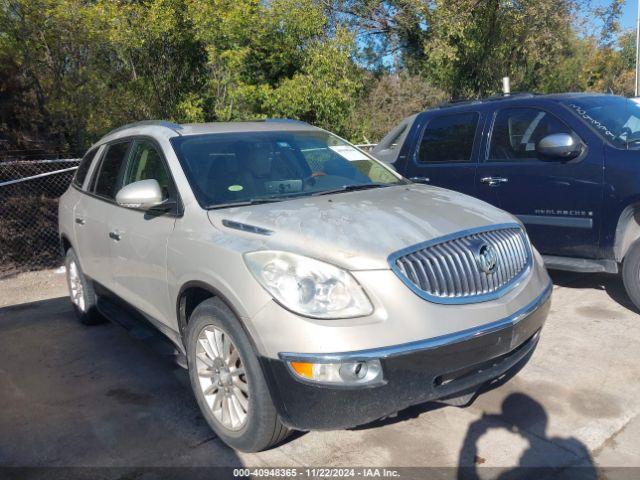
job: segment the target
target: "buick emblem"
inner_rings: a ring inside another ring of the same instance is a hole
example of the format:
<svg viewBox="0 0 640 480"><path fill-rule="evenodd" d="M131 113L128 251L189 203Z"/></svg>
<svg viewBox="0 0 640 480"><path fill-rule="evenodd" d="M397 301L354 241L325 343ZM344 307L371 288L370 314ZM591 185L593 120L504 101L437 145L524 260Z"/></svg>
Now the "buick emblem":
<svg viewBox="0 0 640 480"><path fill-rule="evenodd" d="M493 273L495 271L497 264L497 257L496 250L489 244L484 243L477 249L477 260L480 270L487 274Z"/></svg>

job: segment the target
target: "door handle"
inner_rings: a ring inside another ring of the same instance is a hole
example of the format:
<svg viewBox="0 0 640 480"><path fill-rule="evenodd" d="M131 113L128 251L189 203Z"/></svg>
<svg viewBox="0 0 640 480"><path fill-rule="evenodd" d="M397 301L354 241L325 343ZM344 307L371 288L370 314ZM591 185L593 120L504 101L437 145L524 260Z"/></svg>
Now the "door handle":
<svg viewBox="0 0 640 480"><path fill-rule="evenodd" d="M508 179L503 177L482 177L480 181L485 184L487 184L490 186L497 186L508 182Z"/></svg>
<svg viewBox="0 0 640 480"><path fill-rule="evenodd" d="M120 241L121 239L121 235L119 232L115 231L111 231L110 233L109 231L109 237L114 240L116 241Z"/></svg>
<svg viewBox="0 0 640 480"><path fill-rule="evenodd" d="M85 225L86 221L84 218L79 217L75 217L75 223L81 225Z"/></svg>
<svg viewBox="0 0 640 480"><path fill-rule="evenodd" d="M421 183L425 184L430 182L430 178L428 177L421 177L415 176L417 177L410 177L409 180L416 183Z"/></svg>

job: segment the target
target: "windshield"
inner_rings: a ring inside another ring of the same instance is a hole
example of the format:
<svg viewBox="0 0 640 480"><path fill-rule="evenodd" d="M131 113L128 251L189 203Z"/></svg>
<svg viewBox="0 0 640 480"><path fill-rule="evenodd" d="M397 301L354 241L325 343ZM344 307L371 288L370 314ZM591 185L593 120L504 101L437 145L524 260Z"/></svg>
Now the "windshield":
<svg viewBox="0 0 640 480"><path fill-rule="evenodd" d="M564 103L582 119L596 130L601 136L615 145L624 148L640 148L640 106L634 101L626 98L615 96L595 96L568 100Z"/></svg>
<svg viewBox="0 0 640 480"><path fill-rule="evenodd" d="M289 198L362 188L374 188L409 183L346 142L326 132L316 131L262 132L225 133L175 137L171 142L201 206L209 208L284 200Z"/></svg>

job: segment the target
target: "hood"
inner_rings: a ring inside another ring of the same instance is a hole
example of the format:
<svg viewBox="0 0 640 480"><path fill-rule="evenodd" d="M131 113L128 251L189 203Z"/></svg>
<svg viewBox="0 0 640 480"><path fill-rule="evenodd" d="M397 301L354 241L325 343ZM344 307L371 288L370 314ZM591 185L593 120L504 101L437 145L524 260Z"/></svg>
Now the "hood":
<svg viewBox="0 0 640 480"><path fill-rule="evenodd" d="M469 196L441 188L413 184L407 185L302 198L267 204L211 210L207 213L213 225L226 233L259 240L262 249L284 250L323 260L351 270L389 269L387 259L390 254L404 248L458 231L495 224L516 222L515 217L484 202Z"/></svg>

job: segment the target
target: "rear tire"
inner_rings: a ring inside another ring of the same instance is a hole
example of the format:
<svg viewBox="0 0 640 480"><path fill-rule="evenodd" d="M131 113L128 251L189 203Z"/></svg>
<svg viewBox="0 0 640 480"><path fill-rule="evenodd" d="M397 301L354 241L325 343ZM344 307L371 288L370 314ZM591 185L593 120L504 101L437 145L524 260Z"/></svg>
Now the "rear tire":
<svg viewBox="0 0 640 480"><path fill-rule="evenodd" d="M247 452L254 452L267 449L283 441L290 431L281 422L272 400L263 371L250 341L233 312L218 298L209 298L197 306L190 317L186 334L187 357L192 388L203 416L220 439L233 448Z"/></svg>
<svg viewBox="0 0 640 480"><path fill-rule="evenodd" d="M624 259L622 272L623 282L626 292L637 309L640 310L640 240L636 240L630 247Z"/></svg>
<svg viewBox="0 0 640 480"><path fill-rule="evenodd" d="M66 253L65 262L67 283L71 301L78 319L82 324L89 325L94 325L102 323L106 320L97 310L96 306L97 298L91 281L87 279L82 270L77 256L72 248L69 248Z"/></svg>

